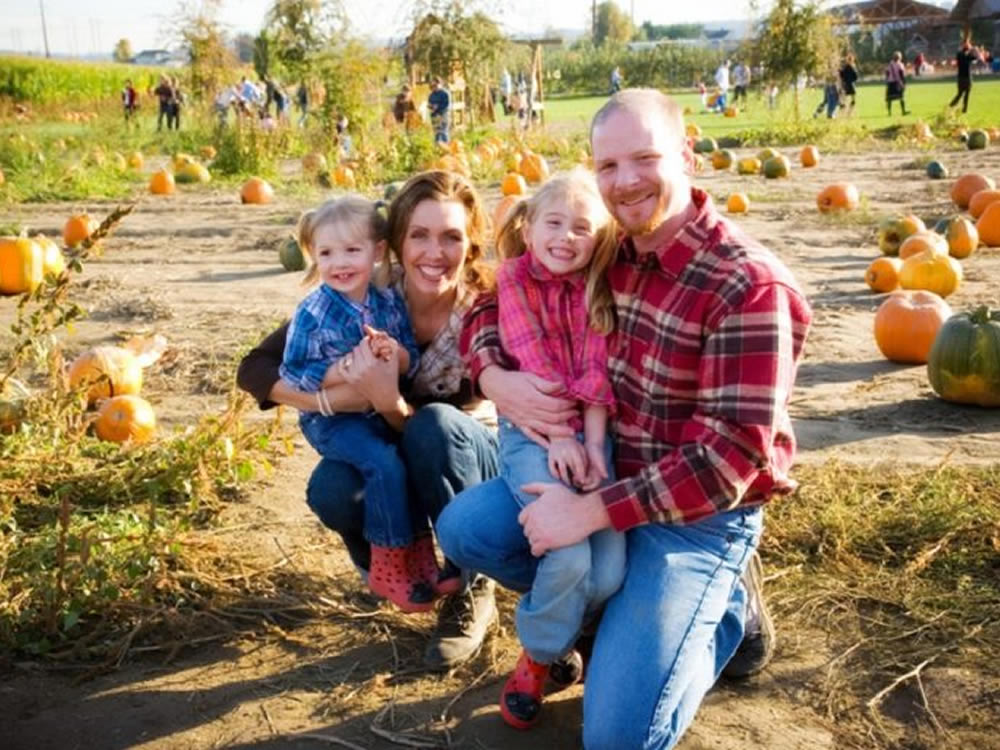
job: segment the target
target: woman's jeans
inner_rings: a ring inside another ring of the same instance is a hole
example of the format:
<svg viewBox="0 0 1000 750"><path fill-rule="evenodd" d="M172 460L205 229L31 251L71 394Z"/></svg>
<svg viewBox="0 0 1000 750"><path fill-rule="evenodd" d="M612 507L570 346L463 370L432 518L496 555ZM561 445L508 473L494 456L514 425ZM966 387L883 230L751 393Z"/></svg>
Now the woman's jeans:
<svg viewBox="0 0 1000 750"><path fill-rule="evenodd" d="M462 490L497 476L499 471L498 444L495 433L459 409L447 404L435 403L422 407L407 422L397 447L406 470L409 493L409 514L416 519L428 518L434 524L444 506ZM323 458L311 475L307 490L307 503L323 524L340 535L354 564L366 572L370 566L370 554L364 531L366 518L364 482L361 472L349 463L332 458Z"/></svg>
<svg viewBox="0 0 1000 750"><path fill-rule="evenodd" d="M597 613L601 606L621 585L625 571L625 536L612 529L605 529L576 544L550 551L539 559L530 590L521 598L516 613L516 624L520 642L534 661L551 664L571 649L586 619ZM521 509L538 497L521 491L520 486L534 482L559 482L549 471L547 450L528 438L508 420L500 419L500 442L501 474ZM607 438L605 446L605 467L612 470L612 441Z"/></svg>
<svg viewBox="0 0 1000 750"><path fill-rule="evenodd" d="M598 629L584 696L584 747L593 750L608 748L655 749L673 748L691 722L701 702L742 640L747 596L740 577L759 541L763 517L759 507L724 512L687 525L653 523L631 529L625 534L628 566L623 587L608 600ZM494 480L466 491L446 507L436 526L441 549L460 566L484 573L516 591L527 591L532 584L540 561L533 557L517 518L521 507L503 479Z"/></svg>
<svg viewBox="0 0 1000 750"><path fill-rule="evenodd" d="M417 519L411 519L408 497L406 470L397 448L399 436L378 413L370 412L365 414L341 414L326 416L316 413L305 413L299 418L302 432L314 449L324 457L349 465L358 471L363 479L364 527L363 536L372 544L383 547L403 547L412 543Z"/></svg>

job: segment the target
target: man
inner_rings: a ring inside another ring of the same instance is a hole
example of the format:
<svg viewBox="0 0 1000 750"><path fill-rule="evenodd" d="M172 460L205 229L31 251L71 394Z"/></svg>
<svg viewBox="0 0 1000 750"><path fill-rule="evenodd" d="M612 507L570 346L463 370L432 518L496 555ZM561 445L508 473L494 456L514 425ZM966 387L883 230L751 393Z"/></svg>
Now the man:
<svg viewBox="0 0 1000 750"><path fill-rule="evenodd" d="M730 87L730 73L729 69L730 61L726 59L718 68L715 73L714 78L718 91L718 95L715 104L717 111L722 112L726 111L728 91Z"/></svg>
<svg viewBox="0 0 1000 750"><path fill-rule="evenodd" d="M786 475L796 451L787 406L812 312L790 273L773 255L720 216L706 193L691 186L692 154L685 144L684 122L678 104L653 89L626 89L611 97L595 116L590 130L595 169L604 201L627 235L608 274L619 323L609 342L609 372L616 398L616 483L580 496L558 483L526 486L540 498L521 511L502 480L492 480L460 494L444 509L436 528L442 548L459 565L477 570L520 592L530 588L538 556L611 526L626 533L628 568L624 585L608 602L596 634L584 698L583 745L588 748L672 748L692 720L703 697L726 667L732 677L752 674L765 666L773 650L773 628L764 606L757 548L762 524L762 503L795 487ZM502 413L541 441L565 429L566 402L547 395L554 385L508 369L497 335L495 303L483 302L470 312L462 339L472 375ZM552 665L550 676L564 683L567 672Z"/></svg>
<svg viewBox="0 0 1000 750"><path fill-rule="evenodd" d="M957 77L958 90L948 107L955 107L962 99L962 112L966 114L972 85L971 76L971 70L973 62L981 62L983 58L981 50L971 45L970 38L964 38L956 55Z"/></svg>
<svg viewBox="0 0 1000 750"><path fill-rule="evenodd" d="M157 97L159 106L157 121L157 131L161 131L164 119L167 119L168 130L170 129L171 119L170 109L174 96L174 91L168 79L165 75L161 75L158 86L151 92Z"/></svg>
<svg viewBox="0 0 1000 750"><path fill-rule="evenodd" d="M436 75L432 80L430 93L428 99L428 106L429 114L434 131L434 137L435 143L448 143L449 137L450 95L442 86L442 79Z"/></svg>
<svg viewBox="0 0 1000 750"><path fill-rule="evenodd" d="M734 93L733 104L736 105L742 100L745 104L747 96L747 92L751 78L750 68L742 61L737 63L732 72L732 81L734 88Z"/></svg>

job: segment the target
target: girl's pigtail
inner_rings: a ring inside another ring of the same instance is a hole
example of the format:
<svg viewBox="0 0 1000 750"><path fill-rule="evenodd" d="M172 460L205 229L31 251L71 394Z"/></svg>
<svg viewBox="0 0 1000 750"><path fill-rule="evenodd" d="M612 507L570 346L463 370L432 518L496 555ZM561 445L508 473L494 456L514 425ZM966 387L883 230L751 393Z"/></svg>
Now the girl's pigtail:
<svg viewBox="0 0 1000 750"><path fill-rule="evenodd" d="M529 205L529 200L521 199L509 210L497 235L497 248L499 256L503 259L510 259L519 257L526 252L527 246L524 237L524 230L527 220Z"/></svg>

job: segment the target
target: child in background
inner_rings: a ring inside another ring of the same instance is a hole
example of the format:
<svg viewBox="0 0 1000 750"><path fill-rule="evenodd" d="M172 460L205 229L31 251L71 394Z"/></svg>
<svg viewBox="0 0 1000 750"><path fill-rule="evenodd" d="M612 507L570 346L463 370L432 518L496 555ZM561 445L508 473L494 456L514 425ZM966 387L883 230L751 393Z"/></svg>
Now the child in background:
<svg viewBox="0 0 1000 750"><path fill-rule="evenodd" d="M823 93L823 98L814 112L813 118L817 118L825 107L828 119L832 119L836 111L840 104L840 91L835 77L828 77L824 86Z"/></svg>
<svg viewBox="0 0 1000 750"><path fill-rule="evenodd" d="M697 85L699 92L700 99L701 103L701 112L704 113L708 110L708 95L707 88L703 81L699 81Z"/></svg>
<svg viewBox="0 0 1000 750"><path fill-rule="evenodd" d="M534 482L562 481L565 485L590 491L611 476L611 443L607 433L607 420L615 405L606 369L608 360L606 337L614 328L613 301L605 274L617 248L615 226L602 201L592 174L581 169L549 181L531 198L518 203L507 218L498 236L498 247L504 261L496 277L500 340L505 351L523 370L563 386L555 395L575 401L579 411L572 424L577 436L551 440L546 450L500 414L501 473L522 508L536 498L521 487ZM625 536L607 528L572 546L551 550L540 559L531 590L522 597L516 613L516 624L523 651L501 694L501 714L507 723L522 730L531 727L537 720L541 708L544 683L552 664L580 658L572 647L584 624L621 585L625 567Z"/></svg>
<svg viewBox="0 0 1000 750"><path fill-rule="evenodd" d="M126 124L130 121L138 106L138 94L132 83L131 79L127 79L121 93L121 97Z"/></svg>
<svg viewBox="0 0 1000 750"><path fill-rule="evenodd" d="M427 533L415 534L415 529L426 530L426 522L410 517L406 471L396 448L403 423L390 425L377 411L333 414L322 389L344 382L354 348L364 341L380 359L397 362L401 375L412 375L416 370L419 355L404 301L392 288L381 289L372 282L375 264L383 260L386 248L384 218L375 203L358 196L346 196L326 203L302 216L298 229L299 243L311 260L306 282L318 280L322 283L299 304L289 327L281 372L282 378L299 389L316 395L316 411L300 412L300 426L306 439L321 455L353 466L364 477L365 537L371 544L370 588L408 613L431 609L436 594L443 592L430 568L437 566L431 537ZM448 586L454 590L461 581L456 577Z"/></svg>

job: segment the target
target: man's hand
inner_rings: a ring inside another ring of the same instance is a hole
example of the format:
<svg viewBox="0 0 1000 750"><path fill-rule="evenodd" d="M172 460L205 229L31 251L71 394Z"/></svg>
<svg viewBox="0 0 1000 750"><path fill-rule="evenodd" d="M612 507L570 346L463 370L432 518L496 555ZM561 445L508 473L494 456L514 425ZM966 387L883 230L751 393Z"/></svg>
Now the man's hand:
<svg viewBox="0 0 1000 750"><path fill-rule="evenodd" d="M575 404L570 400L551 395L564 389L561 384L548 381L530 373L508 371L494 365L484 369L480 376L479 384L484 395L496 405L497 411L520 428L524 434L543 447L548 448L550 439L561 437L571 437L574 433L568 422L576 413Z"/></svg>
<svg viewBox="0 0 1000 750"><path fill-rule="evenodd" d="M531 483L521 487L522 491L538 495L537 499L522 510L518 517L531 547L532 554L538 557L550 550L572 545L589 537L592 533L610 526L610 521L600 497L596 494L578 495L562 485L553 483Z"/></svg>

